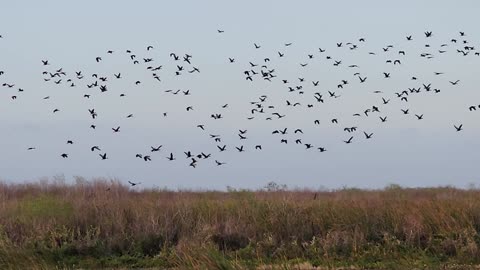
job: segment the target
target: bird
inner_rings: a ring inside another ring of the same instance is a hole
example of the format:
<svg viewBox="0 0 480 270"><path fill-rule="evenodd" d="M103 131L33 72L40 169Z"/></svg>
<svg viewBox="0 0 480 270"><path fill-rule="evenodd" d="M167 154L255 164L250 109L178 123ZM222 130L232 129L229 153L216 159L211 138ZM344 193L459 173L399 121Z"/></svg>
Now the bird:
<svg viewBox="0 0 480 270"><path fill-rule="evenodd" d="M140 182L136 182L128 181L129 184L133 187L137 185L140 185L142 183Z"/></svg>
<svg viewBox="0 0 480 270"><path fill-rule="evenodd" d="M457 81L449 81L450 83L451 84L455 86L456 85L461 81L459 80L455 80Z"/></svg>
<svg viewBox="0 0 480 270"><path fill-rule="evenodd" d="M161 149L163 145L158 145L160 146L156 147L151 146L151 152L157 152L161 150L159 149Z"/></svg>
<svg viewBox="0 0 480 270"><path fill-rule="evenodd" d="M367 139L368 139L372 138L373 134L374 133L367 134L369 133L363 132L366 138Z"/></svg>
<svg viewBox="0 0 480 270"><path fill-rule="evenodd" d="M348 144L352 143L353 137L353 136L348 139L349 140L343 141L347 144Z"/></svg>
<svg viewBox="0 0 480 270"><path fill-rule="evenodd" d="M454 127L456 130L458 132L463 130L463 124L461 124L458 126L454 125Z"/></svg>
<svg viewBox="0 0 480 270"><path fill-rule="evenodd" d="M422 120L423 118L423 114L419 115L415 114L415 116L416 116L418 120Z"/></svg>

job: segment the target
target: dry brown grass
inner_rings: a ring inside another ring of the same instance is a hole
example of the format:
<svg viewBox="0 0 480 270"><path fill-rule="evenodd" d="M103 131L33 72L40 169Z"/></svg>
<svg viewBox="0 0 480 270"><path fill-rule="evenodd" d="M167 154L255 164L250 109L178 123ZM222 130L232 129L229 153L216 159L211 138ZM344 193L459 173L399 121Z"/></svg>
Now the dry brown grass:
<svg viewBox="0 0 480 270"><path fill-rule="evenodd" d="M24 184L0 183L0 269L13 264L4 258L14 251L38 264L42 263L64 267L79 265L96 267L141 266L230 269L255 267L287 262L292 266L308 262L315 266L350 266L388 268L398 265L417 267L458 263L474 264L480 262L480 191L449 188L405 189L393 186L384 190L366 190L346 189L329 192L304 190L206 192L157 190L153 189L137 190L131 189L117 181L103 180L86 181L79 178L75 184L68 185L61 181Z"/></svg>

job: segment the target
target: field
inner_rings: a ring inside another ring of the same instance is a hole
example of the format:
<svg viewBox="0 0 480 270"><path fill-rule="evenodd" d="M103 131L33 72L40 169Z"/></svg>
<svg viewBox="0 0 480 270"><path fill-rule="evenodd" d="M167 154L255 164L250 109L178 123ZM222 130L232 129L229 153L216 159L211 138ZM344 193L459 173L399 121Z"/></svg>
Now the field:
<svg viewBox="0 0 480 270"><path fill-rule="evenodd" d="M61 181L15 184L0 183L0 269L141 268L180 269L315 269L413 269L468 269L480 264L480 191L474 188L465 190L449 187L410 189L392 185L382 190L343 189L330 191L322 190L288 190L272 183L264 189L253 191L231 189L227 192L211 191L174 191L155 189L132 188L118 181L101 179L88 181L78 177L73 185Z"/></svg>

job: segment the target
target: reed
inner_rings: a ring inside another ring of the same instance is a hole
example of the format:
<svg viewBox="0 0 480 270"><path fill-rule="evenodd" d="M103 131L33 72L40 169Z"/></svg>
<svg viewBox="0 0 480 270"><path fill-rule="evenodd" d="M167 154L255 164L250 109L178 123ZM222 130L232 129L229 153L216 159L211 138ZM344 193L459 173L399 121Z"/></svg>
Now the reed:
<svg viewBox="0 0 480 270"><path fill-rule="evenodd" d="M380 190L341 189L332 191L312 190L291 190L272 184L267 189L251 191L231 189L227 192L213 191L174 191L159 189L133 189L116 180L97 179L90 182L78 177L76 183L68 184L62 181L16 184L0 182L0 269L88 268L119 267L217 269L271 269L276 266L297 268L306 264L312 267L350 267L386 269L402 267L429 268L480 264L480 190L474 189L463 190L450 187L426 188L404 188L393 186Z"/></svg>

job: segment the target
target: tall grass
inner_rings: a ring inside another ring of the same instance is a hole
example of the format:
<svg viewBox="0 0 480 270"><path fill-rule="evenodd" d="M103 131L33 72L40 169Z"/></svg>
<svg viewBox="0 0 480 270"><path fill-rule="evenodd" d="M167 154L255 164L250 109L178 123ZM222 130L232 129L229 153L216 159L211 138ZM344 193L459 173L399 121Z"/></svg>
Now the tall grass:
<svg viewBox="0 0 480 270"><path fill-rule="evenodd" d="M75 184L68 185L61 181L20 184L0 183L0 269L100 267L148 267L212 269L268 268L267 265L300 265L304 263L315 266L335 267L350 266L377 268L393 268L403 266L422 268L433 266L461 264L471 265L480 263L480 190L462 190L449 187L438 188L406 189L395 186L381 190L344 189L335 191L287 190L276 188L270 190L217 192L173 191L153 189L132 189L115 180L98 180L86 181L79 178Z"/></svg>

